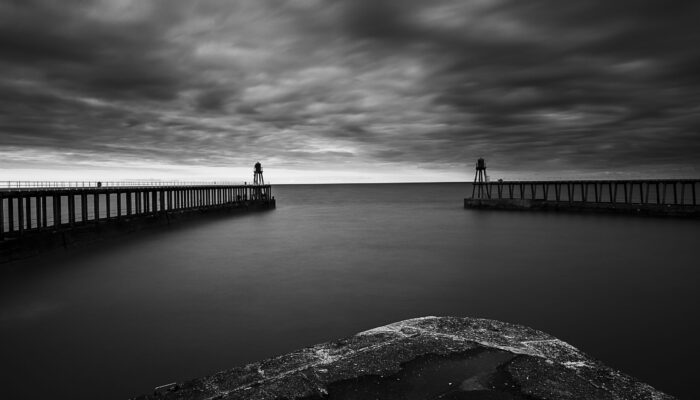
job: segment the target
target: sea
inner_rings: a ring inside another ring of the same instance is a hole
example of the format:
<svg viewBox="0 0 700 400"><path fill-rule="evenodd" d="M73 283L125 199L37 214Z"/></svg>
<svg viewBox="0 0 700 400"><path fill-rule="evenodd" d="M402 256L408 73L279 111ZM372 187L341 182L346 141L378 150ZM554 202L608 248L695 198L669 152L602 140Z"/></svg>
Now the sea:
<svg viewBox="0 0 700 400"><path fill-rule="evenodd" d="M615 215L477 210L463 209L463 199L472 193L469 183L403 184L274 185L277 209L247 214L218 215L139 232L108 241L61 250L0 267L0 396L4 399L123 399L150 392L157 386L203 376L404 319L432 315L488 318L525 325L547 332L579 348L592 357L679 398L695 398L700 347L697 340L700 310L700 221Z"/></svg>

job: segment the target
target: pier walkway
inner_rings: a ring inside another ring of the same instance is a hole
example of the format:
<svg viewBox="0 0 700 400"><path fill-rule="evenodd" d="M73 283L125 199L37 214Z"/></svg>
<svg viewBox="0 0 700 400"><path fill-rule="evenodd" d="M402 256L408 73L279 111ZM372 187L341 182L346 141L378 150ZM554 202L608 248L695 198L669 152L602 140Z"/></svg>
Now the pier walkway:
<svg viewBox="0 0 700 400"><path fill-rule="evenodd" d="M65 182L61 183L17 182L5 182L0 189L0 251L0 262L16 257L4 256L8 251L18 248L18 243L23 242L22 248L40 247L47 237L52 237L54 241L65 241L65 235L57 240L57 234L79 232L87 234L109 231L110 226L133 227L147 220L168 220L173 216L219 209L267 209L276 207L271 185L237 185L222 183L169 182Z"/></svg>
<svg viewBox="0 0 700 400"><path fill-rule="evenodd" d="M472 197L464 200L464 208L523 209L538 209L613 212L673 216L700 216L700 207L698 203L698 192L700 188L700 179L659 179L653 180L642 179L638 180L581 180L559 181L505 181L473 182Z"/></svg>

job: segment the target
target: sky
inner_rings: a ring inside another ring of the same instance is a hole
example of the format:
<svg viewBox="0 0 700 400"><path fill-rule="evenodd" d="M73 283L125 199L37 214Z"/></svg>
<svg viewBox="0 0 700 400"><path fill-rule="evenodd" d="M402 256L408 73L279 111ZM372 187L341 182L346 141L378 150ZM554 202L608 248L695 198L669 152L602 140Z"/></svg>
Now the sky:
<svg viewBox="0 0 700 400"><path fill-rule="evenodd" d="M491 179L700 177L700 2L694 1L418 0L0 0L0 179L67 180L162 179L251 181L254 162L262 162L268 182L277 183L473 181L476 158L485 157Z"/></svg>

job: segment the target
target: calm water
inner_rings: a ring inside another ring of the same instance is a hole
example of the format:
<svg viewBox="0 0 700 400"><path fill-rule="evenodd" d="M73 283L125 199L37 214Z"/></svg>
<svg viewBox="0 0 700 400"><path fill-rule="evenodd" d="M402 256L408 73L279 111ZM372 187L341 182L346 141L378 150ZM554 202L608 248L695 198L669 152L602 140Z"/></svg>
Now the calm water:
<svg viewBox="0 0 700 400"><path fill-rule="evenodd" d="M404 184L392 185L275 186L278 207L275 211L185 223L158 231L136 233L116 243L105 243L29 260L0 275L0 381L4 398L123 399L152 390L154 386L207 374L407 318L429 315L450 315L484 317L525 324L549 332L605 362L681 398L693 398L699 352L697 336L700 307L698 257L700 222L616 216L474 211L462 209L462 198L472 190L466 184Z"/></svg>

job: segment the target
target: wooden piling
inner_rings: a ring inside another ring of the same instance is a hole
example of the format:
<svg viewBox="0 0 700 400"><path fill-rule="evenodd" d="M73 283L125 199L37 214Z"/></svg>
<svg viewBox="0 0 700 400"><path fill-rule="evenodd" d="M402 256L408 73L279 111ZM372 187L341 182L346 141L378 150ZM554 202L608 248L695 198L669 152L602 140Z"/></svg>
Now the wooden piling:
<svg viewBox="0 0 700 400"><path fill-rule="evenodd" d="M222 208L227 206L238 207L243 203L252 201L266 207L271 204L271 188L267 185L253 186L198 186L168 187L74 188L52 187L31 189L9 190L0 189L0 243L11 237L26 237L40 231L50 232L59 230L80 229L86 226L94 226L113 220L124 220L123 216L128 216L129 221L138 216L157 216L161 214L180 213L189 210ZM505 197L504 184L499 184L494 194L493 185L483 185L482 195L489 197ZM514 196L514 185L508 185L509 198ZM113 209L114 200L111 196L116 196L116 210ZM49 221L49 211L54 217ZM67 218L61 217L64 211Z"/></svg>
<svg viewBox="0 0 700 400"><path fill-rule="evenodd" d="M26 229L32 229L32 215L31 200L31 196L28 195L25 200L26 208Z"/></svg>
<svg viewBox="0 0 700 400"><path fill-rule="evenodd" d="M4 238L5 226L4 205L4 197L0 192L0 241L5 239Z"/></svg>
<svg viewBox="0 0 700 400"><path fill-rule="evenodd" d="M76 218L75 217L75 196L74 192L70 192L68 197L69 217L69 225L74 227Z"/></svg>
<svg viewBox="0 0 700 400"><path fill-rule="evenodd" d="M35 205L36 225L36 229L40 229L41 227L41 199L38 195L34 197L35 201Z"/></svg>
<svg viewBox="0 0 700 400"><path fill-rule="evenodd" d="M48 227L48 223L47 210L48 209L47 204L47 198L48 198L46 194L45 194L41 196L41 203L42 213L41 211L42 217L42 225L43 229Z"/></svg>
<svg viewBox="0 0 700 400"><path fill-rule="evenodd" d="M88 218L87 195L87 194L84 190L80 195L81 197L81 222L86 225Z"/></svg>
<svg viewBox="0 0 700 400"><path fill-rule="evenodd" d="M24 208L22 202L23 204L23 196L19 195L17 199L18 221L18 226L19 236L23 235L24 229Z"/></svg>
<svg viewBox="0 0 700 400"><path fill-rule="evenodd" d="M665 179L663 180L630 180L578 181L503 181L476 183L472 186L479 190L472 190L476 195L475 199L512 200L518 198L522 201L528 200L547 203L551 202L558 203L563 201L562 187L566 186L567 203L622 205L659 206L663 205L685 207L697 207L696 186L700 183L699 179ZM264 188L251 187L251 198L269 198L269 192ZM233 192L236 200L247 197L248 193L244 190L243 192ZM551 200L549 193L553 185L555 198ZM593 185L593 197L589 198L589 191ZM519 195L515 195L515 187L519 188ZM656 198L652 199L652 190L656 192ZM621 185L622 199L618 195ZM608 198L604 199L607 192ZM494 185L496 189L494 194Z"/></svg>
<svg viewBox="0 0 700 400"><path fill-rule="evenodd" d="M57 228L61 225L61 195L56 193L53 197L53 207L52 211L54 222L54 227Z"/></svg>
<svg viewBox="0 0 700 400"><path fill-rule="evenodd" d="M98 224L100 219L100 207L99 196L99 192L97 192L93 194L93 206L94 220L95 224Z"/></svg>
<svg viewBox="0 0 700 400"><path fill-rule="evenodd" d="M13 231L14 233L14 198L12 197L8 197L8 232L12 233Z"/></svg>
<svg viewBox="0 0 700 400"><path fill-rule="evenodd" d="M126 216L131 216L132 212L132 193L127 191L126 193L125 191L126 203Z"/></svg>

